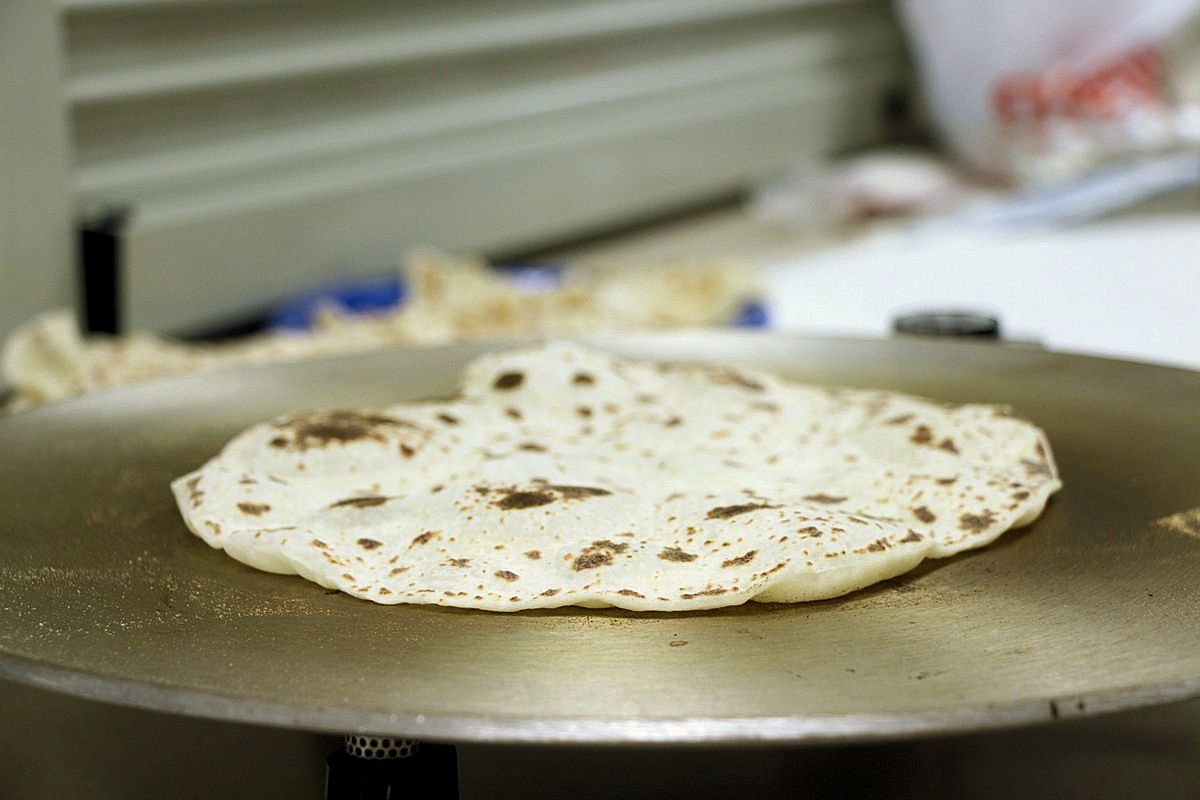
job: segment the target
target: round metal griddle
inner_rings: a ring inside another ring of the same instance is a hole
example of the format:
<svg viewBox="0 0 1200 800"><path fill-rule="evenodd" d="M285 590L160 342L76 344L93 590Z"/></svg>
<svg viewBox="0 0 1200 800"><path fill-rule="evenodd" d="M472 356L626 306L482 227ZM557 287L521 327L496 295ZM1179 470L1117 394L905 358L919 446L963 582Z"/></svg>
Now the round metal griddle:
<svg viewBox="0 0 1200 800"><path fill-rule="evenodd" d="M64 692L167 711L320 730L361 731L452 741L630 742L850 740L1000 726L1149 704L1200 694L1200 538L1156 524L1158 518L1200 506L1200 373L983 344L917 340L849 341L713 333L609 338L600 344L627 355L676 360L716 360L768 368L806 381L897 389L946 400L1008 403L1047 430L1066 484L1038 522L982 551L925 564L913 573L838 600L798 605L754 604L712 612L644 613L573 608L506 614L410 606L383 607L324 590L297 577L257 572L206 546L183 527L166 484L206 460L240 429L277 413L317 406L367 406L450 393L464 364L489 345L398 351L160 381L26 412L0 422L0 672Z"/></svg>

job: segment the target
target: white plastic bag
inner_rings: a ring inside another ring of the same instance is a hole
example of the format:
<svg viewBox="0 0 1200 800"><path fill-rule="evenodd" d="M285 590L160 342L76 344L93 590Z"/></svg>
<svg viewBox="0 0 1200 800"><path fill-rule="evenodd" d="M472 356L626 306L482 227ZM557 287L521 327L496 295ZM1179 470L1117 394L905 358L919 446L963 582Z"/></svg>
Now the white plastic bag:
<svg viewBox="0 0 1200 800"><path fill-rule="evenodd" d="M1177 114L1169 95L1159 43L1200 9L1199 0L901 0L901 14L914 48L928 107L941 134L960 158L986 174L1026 182L1041 183L1069 175L1123 153L1157 151L1178 142Z"/></svg>

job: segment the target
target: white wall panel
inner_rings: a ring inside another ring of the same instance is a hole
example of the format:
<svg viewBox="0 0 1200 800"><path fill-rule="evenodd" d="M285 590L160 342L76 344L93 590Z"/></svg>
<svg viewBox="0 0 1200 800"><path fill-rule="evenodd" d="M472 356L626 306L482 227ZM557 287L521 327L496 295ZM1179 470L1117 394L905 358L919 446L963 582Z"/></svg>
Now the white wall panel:
<svg viewBox="0 0 1200 800"><path fill-rule="evenodd" d="M66 74L62 102L70 113L73 154L72 199L77 208L129 207L127 309L130 325L183 329L248 312L319 279L384 272L414 243L505 251L574 235L736 188L789 162L876 141L881 135L882 95L908 78L899 38L886 3L845 0L409 0L402 2L375 0L72 0L62 3Z"/></svg>
<svg viewBox="0 0 1200 800"><path fill-rule="evenodd" d="M0 339L38 310L74 302L73 197L69 160L68 118L60 99L63 88L61 34L58 11L53 5L23 0L0 0Z"/></svg>

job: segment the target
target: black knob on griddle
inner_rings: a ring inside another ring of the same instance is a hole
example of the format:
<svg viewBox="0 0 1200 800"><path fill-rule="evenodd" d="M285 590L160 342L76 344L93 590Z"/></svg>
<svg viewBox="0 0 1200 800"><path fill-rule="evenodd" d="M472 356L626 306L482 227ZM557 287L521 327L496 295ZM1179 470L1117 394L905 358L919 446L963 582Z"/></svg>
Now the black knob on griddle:
<svg viewBox="0 0 1200 800"><path fill-rule="evenodd" d="M345 745L327 757L325 800L457 800L459 796L456 749L452 746L427 744L405 739L363 735L347 735Z"/></svg>
<svg viewBox="0 0 1200 800"><path fill-rule="evenodd" d="M893 331L899 334L944 337L966 337L996 339L1000 338L1000 323L996 317L981 313L956 310L938 310L909 314L898 317L893 321Z"/></svg>

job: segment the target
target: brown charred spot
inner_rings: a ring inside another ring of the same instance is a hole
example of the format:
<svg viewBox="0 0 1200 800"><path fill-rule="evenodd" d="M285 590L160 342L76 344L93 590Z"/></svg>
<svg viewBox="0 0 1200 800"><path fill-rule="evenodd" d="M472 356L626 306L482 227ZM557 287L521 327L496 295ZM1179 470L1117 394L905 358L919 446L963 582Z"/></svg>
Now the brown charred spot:
<svg viewBox="0 0 1200 800"><path fill-rule="evenodd" d="M586 406L579 406L575 408L575 412L579 417L584 418L589 418L593 416L593 411L590 407Z"/></svg>
<svg viewBox="0 0 1200 800"><path fill-rule="evenodd" d="M238 510L247 515L258 516L270 510L271 506L268 504L258 504L244 501L237 503Z"/></svg>
<svg viewBox="0 0 1200 800"><path fill-rule="evenodd" d="M752 403L750 407L756 410L767 411L765 412L775 413L779 412L780 408L776 403L763 401L761 401Z"/></svg>
<svg viewBox="0 0 1200 800"><path fill-rule="evenodd" d="M1018 491L1011 495L1012 499L1020 501L1027 499L1031 494L1027 491Z"/></svg>
<svg viewBox="0 0 1200 800"><path fill-rule="evenodd" d="M556 485L558 484L547 487L551 490L558 493L563 500L577 500L592 497L612 495L611 491L598 487L581 486L571 485Z"/></svg>
<svg viewBox="0 0 1200 800"><path fill-rule="evenodd" d="M402 443L399 448L402 455L406 458L411 458L415 453L415 449L411 446L407 444Z"/></svg>
<svg viewBox="0 0 1200 800"><path fill-rule="evenodd" d="M518 450L529 452L545 452L546 448L540 444L529 442L518 444Z"/></svg>
<svg viewBox="0 0 1200 800"><path fill-rule="evenodd" d="M454 426L458 425L461 421L456 417L447 413L438 413L437 419L447 425Z"/></svg>
<svg viewBox="0 0 1200 800"><path fill-rule="evenodd" d="M763 385L732 369L720 369L711 371L709 374L710 379L715 383L725 385L733 385L754 392L762 392L765 388Z"/></svg>
<svg viewBox="0 0 1200 800"><path fill-rule="evenodd" d="M919 445L928 445L933 439L933 434L931 429L925 425L919 425L908 439L913 443Z"/></svg>
<svg viewBox="0 0 1200 800"><path fill-rule="evenodd" d="M541 559L542 555L539 550L530 550L524 552L524 556L531 560L537 560Z"/></svg>
<svg viewBox="0 0 1200 800"><path fill-rule="evenodd" d="M276 448L286 448L290 441L287 438L280 436L275 436L269 442L269 446Z"/></svg>
<svg viewBox="0 0 1200 800"><path fill-rule="evenodd" d="M869 552L881 552L889 548L886 539L879 539L871 543L865 548Z"/></svg>
<svg viewBox="0 0 1200 800"><path fill-rule="evenodd" d="M978 515L970 514L964 514L959 517L959 525L960 529L977 533L981 532L991 526L996 520L993 512L985 510L983 514Z"/></svg>
<svg viewBox="0 0 1200 800"><path fill-rule="evenodd" d="M398 567L391 570L389 574L391 576L396 576L408 571L410 567L405 566L403 567Z"/></svg>
<svg viewBox="0 0 1200 800"><path fill-rule="evenodd" d="M392 591L385 587L380 587L377 592L380 595L392 595Z"/></svg>
<svg viewBox="0 0 1200 800"><path fill-rule="evenodd" d="M957 455L959 451L952 439L947 437L945 438L938 444L938 448Z"/></svg>
<svg viewBox="0 0 1200 800"><path fill-rule="evenodd" d="M450 558L446 561L448 566L457 567L461 568L470 566L471 562L471 558Z"/></svg>
<svg viewBox="0 0 1200 800"><path fill-rule="evenodd" d="M664 427L675 427L681 425L683 421L682 417L677 415L673 415L663 422Z"/></svg>
<svg viewBox="0 0 1200 800"><path fill-rule="evenodd" d="M957 480L957 476L946 478L940 478L936 479L937 484L945 486L954 484Z"/></svg>
<svg viewBox="0 0 1200 800"><path fill-rule="evenodd" d="M185 482L185 486L188 492L190 500L193 506L197 505L204 496L204 492L199 489L202 477L198 475L189 479Z"/></svg>
<svg viewBox="0 0 1200 800"><path fill-rule="evenodd" d="M613 556L612 552L604 550L586 550L584 553L574 559L571 566L574 571L581 571L596 568L613 564Z"/></svg>
<svg viewBox="0 0 1200 800"><path fill-rule="evenodd" d="M885 421L885 424L890 425L904 425L911 421L915 415L910 413L902 414L891 418Z"/></svg>
<svg viewBox="0 0 1200 800"><path fill-rule="evenodd" d="M626 543L616 543L609 540L598 540L592 542L592 548L609 550L616 554L621 554L627 551L630 546Z"/></svg>
<svg viewBox="0 0 1200 800"><path fill-rule="evenodd" d="M572 384L576 386L590 386L595 384L595 378L590 374L582 371L575 373L572 379Z"/></svg>
<svg viewBox="0 0 1200 800"><path fill-rule="evenodd" d="M278 429L291 431L292 437L290 445L302 451L311 446L324 447L334 444L342 444L362 440L383 441L381 430L400 428L417 428L412 423L383 414L348 410L332 410L307 413L291 417L277 424ZM283 436L271 440L271 446L286 447L290 443Z"/></svg>
<svg viewBox="0 0 1200 800"><path fill-rule="evenodd" d="M919 533L910 529L905 537L899 540L902 543L916 543L923 540L923 536Z"/></svg>
<svg viewBox="0 0 1200 800"><path fill-rule="evenodd" d="M516 510L536 507L548 504L554 501L555 497L551 492L542 490L530 491L513 490L508 492L505 496L494 502L493 505L504 510Z"/></svg>
<svg viewBox="0 0 1200 800"><path fill-rule="evenodd" d="M752 562L757 554L757 550L752 550L740 556L723 561L721 566L724 568L746 565Z"/></svg>
<svg viewBox="0 0 1200 800"><path fill-rule="evenodd" d="M843 502L847 499L845 496L837 496L824 493L817 493L819 494L807 495L803 499L808 502L824 504L835 504Z"/></svg>
<svg viewBox="0 0 1200 800"><path fill-rule="evenodd" d="M353 497L340 500L330 505L329 508L353 507L362 508L376 507L388 502L389 497L373 496L364 496L362 497Z"/></svg>
<svg viewBox="0 0 1200 800"><path fill-rule="evenodd" d="M723 588L712 588L693 593L685 593L680 595L680 599L688 600L706 596L718 596L724 594L727 590Z"/></svg>
<svg viewBox="0 0 1200 800"><path fill-rule="evenodd" d="M382 542L368 538L361 538L357 540L357 544L365 550L372 550L382 546Z"/></svg>
<svg viewBox="0 0 1200 800"><path fill-rule="evenodd" d="M596 540L577 557L572 561L572 569L579 571L611 565L615 554L625 553L629 546L623 543L617 543L607 540Z"/></svg>
<svg viewBox="0 0 1200 800"><path fill-rule="evenodd" d="M520 386L524 380L524 373L515 371L513 372L506 372L501 374L496 377L493 383L493 388L497 390L511 390Z"/></svg>
<svg viewBox="0 0 1200 800"><path fill-rule="evenodd" d="M911 509L913 516L923 523L928 524L935 522L937 518L935 514L926 506L920 506Z"/></svg>
<svg viewBox="0 0 1200 800"><path fill-rule="evenodd" d="M644 599L645 595L636 591L632 589L622 589L617 592L621 596L633 597L641 599Z"/></svg>
<svg viewBox="0 0 1200 800"><path fill-rule="evenodd" d="M658 558L668 561L680 563L692 562L698 558L697 554L689 553L677 547L667 547L658 553Z"/></svg>
<svg viewBox="0 0 1200 800"><path fill-rule="evenodd" d="M431 494L435 494L440 492L444 489L444 485L440 484L433 485L429 490Z"/></svg>
<svg viewBox="0 0 1200 800"><path fill-rule="evenodd" d="M411 545L424 545L439 535L437 531L427 531L413 538Z"/></svg>
<svg viewBox="0 0 1200 800"><path fill-rule="evenodd" d="M706 519L725 519L760 509L767 508L773 508L774 506L762 503L748 503L744 504L739 504L715 507L709 510L706 515Z"/></svg>
<svg viewBox="0 0 1200 800"><path fill-rule="evenodd" d="M493 573L495 577L496 577L507 582L513 582L519 580L519 575L513 572L505 570L498 570Z"/></svg>
<svg viewBox="0 0 1200 800"><path fill-rule="evenodd" d="M523 416L521 411L512 407L508 407L510 408L506 408L505 413L509 418L516 420L520 420Z"/></svg>
<svg viewBox="0 0 1200 800"><path fill-rule="evenodd" d="M551 597L559 594L561 590L556 588L552 588L541 592L541 596L547 597Z"/></svg>
<svg viewBox="0 0 1200 800"><path fill-rule="evenodd" d="M320 549L327 549L328 545L324 542L318 539L314 539L310 541L311 545Z"/></svg>
<svg viewBox="0 0 1200 800"><path fill-rule="evenodd" d="M818 528L814 526L806 526L797 530L796 533L810 537L819 537L823 535L823 532Z"/></svg>

